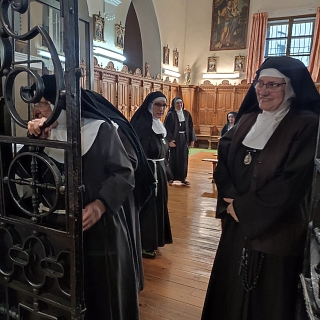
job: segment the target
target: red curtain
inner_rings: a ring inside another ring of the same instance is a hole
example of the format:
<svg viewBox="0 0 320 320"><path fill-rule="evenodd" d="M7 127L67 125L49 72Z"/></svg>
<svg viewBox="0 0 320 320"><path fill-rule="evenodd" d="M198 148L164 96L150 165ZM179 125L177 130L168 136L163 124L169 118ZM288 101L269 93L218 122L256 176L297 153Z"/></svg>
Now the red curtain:
<svg viewBox="0 0 320 320"><path fill-rule="evenodd" d="M266 38L266 34L268 18L268 12L264 12L262 13L257 13L253 14L252 26L249 45L248 51L248 55L246 69L246 78L248 83L251 83L255 77L256 70L259 68L263 61L264 53L264 49Z"/></svg>
<svg viewBox="0 0 320 320"><path fill-rule="evenodd" d="M314 82L320 82L320 7L317 8L315 27L314 32L313 45L310 57L310 61L308 69Z"/></svg>

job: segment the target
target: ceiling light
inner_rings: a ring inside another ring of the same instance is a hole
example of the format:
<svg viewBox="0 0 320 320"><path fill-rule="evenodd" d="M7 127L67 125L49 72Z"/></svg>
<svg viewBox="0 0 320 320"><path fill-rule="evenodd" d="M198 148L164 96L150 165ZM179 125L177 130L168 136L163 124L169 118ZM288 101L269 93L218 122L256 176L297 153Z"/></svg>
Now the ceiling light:
<svg viewBox="0 0 320 320"><path fill-rule="evenodd" d="M126 60L126 59L122 54L111 51L101 47L93 47L93 50L94 54L99 55L106 57L112 58L113 59L122 61Z"/></svg>
<svg viewBox="0 0 320 320"><path fill-rule="evenodd" d="M239 78L239 73L204 73L203 76L204 79L224 79L235 78Z"/></svg>
<svg viewBox="0 0 320 320"><path fill-rule="evenodd" d="M117 6L120 4L121 4L121 0L104 0L105 2L112 5Z"/></svg>
<svg viewBox="0 0 320 320"><path fill-rule="evenodd" d="M51 60L51 56L50 52L42 50L37 50L37 54L43 57L50 58ZM58 55L59 58L61 62L65 62L65 57L61 55Z"/></svg>
<svg viewBox="0 0 320 320"><path fill-rule="evenodd" d="M177 77L177 78L181 77L181 74L175 71L167 69L163 69L163 73L170 76Z"/></svg>

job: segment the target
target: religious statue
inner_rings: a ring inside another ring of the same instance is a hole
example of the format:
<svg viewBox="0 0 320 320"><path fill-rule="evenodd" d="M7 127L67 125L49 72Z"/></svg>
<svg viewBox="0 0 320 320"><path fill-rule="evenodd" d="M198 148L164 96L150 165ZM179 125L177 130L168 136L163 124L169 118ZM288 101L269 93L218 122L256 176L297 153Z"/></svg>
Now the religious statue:
<svg viewBox="0 0 320 320"><path fill-rule="evenodd" d="M144 76L146 77L150 77L150 70L149 72L150 65L147 61L145 64L145 72Z"/></svg>
<svg viewBox="0 0 320 320"><path fill-rule="evenodd" d="M189 65L188 64L184 72L185 76L185 84L189 85L191 80L191 69Z"/></svg>

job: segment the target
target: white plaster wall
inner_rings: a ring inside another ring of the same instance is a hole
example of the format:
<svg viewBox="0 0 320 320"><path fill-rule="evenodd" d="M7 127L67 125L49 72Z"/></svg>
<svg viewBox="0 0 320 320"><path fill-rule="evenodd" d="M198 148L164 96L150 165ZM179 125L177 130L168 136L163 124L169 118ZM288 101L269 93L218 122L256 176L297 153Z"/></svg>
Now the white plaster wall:
<svg viewBox="0 0 320 320"><path fill-rule="evenodd" d="M159 26L161 43L161 60L162 72L164 68L169 69L180 73L181 77L176 80L182 85L185 77L183 75L185 63L184 59L185 57L185 51L186 39L185 35L186 29L186 12L188 0L153 0ZM168 45L170 50L169 65L163 65L163 47ZM173 50L176 49L179 53L179 67L173 67ZM162 77L164 78L168 75L162 73ZM172 81L175 77L168 77Z"/></svg>
<svg viewBox="0 0 320 320"><path fill-rule="evenodd" d="M186 64L190 64L192 70L191 77L191 84L199 84L203 83L202 74L207 71L207 58L214 54L218 57L217 72L233 72L234 64L234 57L240 53L247 56L247 49L243 50L232 50L210 51L211 21L212 17L212 0L188 0L187 4L186 21L189 21L186 25L186 47L184 60ZM250 35L252 15L258 12L268 12L270 18L289 16L296 15L311 14L316 12L316 7L320 6L320 0L289 0L285 1L273 0L251 0L250 4L249 21L247 43L248 43ZM231 84L238 83L245 77L242 73L240 80L230 79ZM221 83L221 80L217 80L211 79L212 84Z"/></svg>
<svg viewBox="0 0 320 320"><path fill-rule="evenodd" d="M217 72L222 73L233 72L235 56L240 54L247 56L247 49L237 50L210 51L212 8L213 0L133 0L137 14L142 36L143 54L143 63L148 62L153 76L161 72L163 78L167 76L162 73L164 67L179 72L182 76L177 80L181 85L184 81L183 73L188 63L191 67L191 84L197 85L203 83L202 74L207 71L207 57L214 55L218 57ZM289 0L285 1L273 0L251 0L250 5L247 44L249 40L253 13L260 12L268 12L270 18L316 13L316 7L320 6L320 0ZM94 42L94 45L102 46L113 51L123 53L120 49L116 48L114 42L114 25L120 22L124 25L131 0L122 0L118 6L113 6L101 0L91 1L87 0L88 4L89 15L96 14L100 11L105 18L105 43ZM170 50L170 60L169 65L163 65L163 47L167 44ZM173 51L176 47L179 53L179 68L173 67ZM232 84L240 82L244 77L244 73L240 73L240 79L229 79ZM109 60L98 57L99 62L105 66ZM122 63L114 61L116 67L121 69ZM219 79L210 81L213 83L221 83Z"/></svg>

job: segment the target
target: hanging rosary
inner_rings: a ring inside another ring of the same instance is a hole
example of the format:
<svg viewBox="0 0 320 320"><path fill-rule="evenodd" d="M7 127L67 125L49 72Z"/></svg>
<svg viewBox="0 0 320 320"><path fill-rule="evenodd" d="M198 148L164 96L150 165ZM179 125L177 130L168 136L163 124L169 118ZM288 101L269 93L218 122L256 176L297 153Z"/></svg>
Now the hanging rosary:
<svg viewBox="0 0 320 320"><path fill-rule="evenodd" d="M250 291L254 289L255 289L261 269L264 258L264 254L260 252L259 253L259 259L257 271L255 276L252 282L252 284L249 284L248 275L248 266L249 250L243 247L242 252L240 264L239 274L242 278L242 280L243 286L246 291Z"/></svg>

